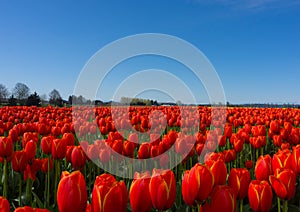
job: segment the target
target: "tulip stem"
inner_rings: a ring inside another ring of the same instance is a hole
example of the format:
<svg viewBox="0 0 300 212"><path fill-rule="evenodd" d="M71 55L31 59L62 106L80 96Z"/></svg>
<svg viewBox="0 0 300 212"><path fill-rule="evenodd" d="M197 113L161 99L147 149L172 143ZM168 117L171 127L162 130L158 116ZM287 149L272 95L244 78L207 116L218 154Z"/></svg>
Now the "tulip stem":
<svg viewBox="0 0 300 212"><path fill-rule="evenodd" d="M30 178L30 177L27 178L26 187L26 204L31 206L32 202L32 194L31 196L32 188L32 182Z"/></svg>
<svg viewBox="0 0 300 212"><path fill-rule="evenodd" d="M255 161L257 161L259 153L259 151L260 150L256 149L256 156Z"/></svg>
<svg viewBox="0 0 300 212"><path fill-rule="evenodd" d="M284 212L288 212L288 202L289 201L285 200L283 202L283 210Z"/></svg>
<svg viewBox="0 0 300 212"><path fill-rule="evenodd" d="M47 179L47 195L46 202L47 200L46 204L48 208L50 204L50 156L48 156L48 168L46 177Z"/></svg>
<svg viewBox="0 0 300 212"><path fill-rule="evenodd" d="M4 168L4 174L3 172L4 176L3 193L3 195L5 198L9 198L7 196L7 183L8 185L7 180L7 160L8 159L4 158L4 165L3 170Z"/></svg>
<svg viewBox="0 0 300 212"><path fill-rule="evenodd" d="M240 212L243 212L243 199L241 199L240 202Z"/></svg>
<svg viewBox="0 0 300 212"><path fill-rule="evenodd" d="M56 201L57 193L58 182L60 174L60 162L61 161L57 160L54 162L56 163L55 178L55 183L54 187L55 185L54 192L54 201Z"/></svg>
<svg viewBox="0 0 300 212"><path fill-rule="evenodd" d="M44 207L47 208L49 207L49 204L50 200L49 202L50 190L50 158L48 155L47 167L47 169L48 167L47 172L45 176L45 192L44 196L45 198Z"/></svg>
<svg viewBox="0 0 300 212"><path fill-rule="evenodd" d="M278 208L278 212L281 212L281 207L280 198L277 197L277 202Z"/></svg>
<svg viewBox="0 0 300 212"><path fill-rule="evenodd" d="M22 175L23 174L19 173L19 206L22 206L22 202L21 198L22 194Z"/></svg>

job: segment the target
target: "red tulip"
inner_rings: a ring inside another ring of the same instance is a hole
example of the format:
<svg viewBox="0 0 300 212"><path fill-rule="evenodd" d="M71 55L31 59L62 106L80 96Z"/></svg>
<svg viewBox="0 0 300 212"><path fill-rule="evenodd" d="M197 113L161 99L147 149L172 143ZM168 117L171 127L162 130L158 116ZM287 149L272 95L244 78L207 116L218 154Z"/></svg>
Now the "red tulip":
<svg viewBox="0 0 300 212"><path fill-rule="evenodd" d="M281 148L282 150L286 149L290 149L290 145L291 147L290 143L283 143L281 144Z"/></svg>
<svg viewBox="0 0 300 212"><path fill-rule="evenodd" d="M234 150L237 152L241 152L243 150L244 140L242 139L235 139L233 144L234 146Z"/></svg>
<svg viewBox="0 0 300 212"><path fill-rule="evenodd" d="M280 135L273 135L273 142L275 146L280 147L281 146L283 141L282 140L282 136Z"/></svg>
<svg viewBox="0 0 300 212"><path fill-rule="evenodd" d="M37 148L37 146L35 142L36 141L31 140L27 142L25 148L25 152L29 161L33 160L35 157L36 152Z"/></svg>
<svg viewBox="0 0 300 212"><path fill-rule="evenodd" d="M211 194L210 203L206 203L203 208L203 211L216 212L214 211L231 212L235 212L236 210L236 198L234 190L230 187L225 185L218 185L214 187Z"/></svg>
<svg viewBox="0 0 300 212"><path fill-rule="evenodd" d="M142 143L139 148L138 153L138 158L141 159L146 159L150 157L150 144L148 143Z"/></svg>
<svg viewBox="0 0 300 212"><path fill-rule="evenodd" d="M251 169L253 166L253 161L252 160L248 160L245 162L245 166L247 169Z"/></svg>
<svg viewBox="0 0 300 212"><path fill-rule="evenodd" d="M153 207L158 210L166 210L172 207L175 201L176 197L176 182L174 174L171 170L163 170L153 169L153 171L149 186L149 189Z"/></svg>
<svg viewBox="0 0 300 212"><path fill-rule="evenodd" d="M135 148L137 144L130 141L124 141L124 142L123 146L124 144L123 150L125 155L132 158L134 157L134 154Z"/></svg>
<svg viewBox="0 0 300 212"><path fill-rule="evenodd" d="M0 196L0 211L3 212L10 212L10 205L7 199L2 196Z"/></svg>
<svg viewBox="0 0 300 212"><path fill-rule="evenodd" d="M22 143L22 147L25 148L27 143L32 140L33 141L36 143L37 143L39 138L38 139L38 134L34 132L25 132L23 135Z"/></svg>
<svg viewBox="0 0 300 212"><path fill-rule="evenodd" d="M278 120L272 120L270 123L270 128L273 133L279 133L280 131L280 124Z"/></svg>
<svg viewBox="0 0 300 212"><path fill-rule="evenodd" d="M43 162L39 159L34 159L29 162L31 163L28 163L25 171L24 172L24 180L26 181L28 177L34 181L35 179L36 181L36 174L39 170L40 171L42 163L41 165L41 162Z"/></svg>
<svg viewBox="0 0 300 212"><path fill-rule="evenodd" d="M59 127L54 126L53 128L52 126L51 133L54 135L52 136L58 137L61 133L61 128Z"/></svg>
<svg viewBox="0 0 300 212"><path fill-rule="evenodd" d="M9 133L8 137L10 137L11 138L13 142L17 142L19 134L18 136L18 130L15 128L14 128L10 130Z"/></svg>
<svg viewBox="0 0 300 212"><path fill-rule="evenodd" d="M67 149L67 146L65 140L61 139L54 139L52 143L52 151L51 151L53 159L63 159L65 157Z"/></svg>
<svg viewBox="0 0 300 212"><path fill-rule="evenodd" d="M62 139L64 139L66 143L67 146L74 146L75 138L73 134L71 133L64 133Z"/></svg>
<svg viewBox="0 0 300 212"><path fill-rule="evenodd" d="M57 195L57 201L58 207L60 212L74 211L74 212L78 211L79 212L85 211L87 204L87 195L86 184L83 176L80 171L75 171L71 173L64 171L62 174L61 179L58 186Z"/></svg>
<svg viewBox="0 0 300 212"><path fill-rule="evenodd" d="M292 168L292 156L291 152L287 149L283 150L279 150L276 154L273 155L272 164L273 173L275 173L277 168L281 169L282 168L288 169Z"/></svg>
<svg viewBox="0 0 300 212"><path fill-rule="evenodd" d="M271 175L269 178L269 180L276 194L280 199L289 200L295 195L296 187L296 174L290 169L277 169L275 173L275 175Z"/></svg>
<svg viewBox="0 0 300 212"><path fill-rule="evenodd" d="M52 159L48 158L43 158L41 164L42 162L41 168L42 172L47 173L48 171L48 161L50 161L50 165L49 163L50 167L49 165L50 170L49 170L50 172L53 168L53 163Z"/></svg>
<svg viewBox="0 0 300 212"><path fill-rule="evenodd" d="M138 144L138 134L136 133L130 133L128 136L128 141Z"/></svg>
<svg viewBox="0 0 300 212"><path fill-rule="evenodd" d="M232 134L232 125L230 124L226 124L224 130L224 135L226 138L230 138Z"/></svg>
<svg viewBox="0 0 300 212"><path fill-rule="evenodd" d="M271 159L270 155L266 155L264 156L260 156L257 161L256 163L255 170L255 175L257 180L268 180L269 177L272 173L272 166Z"/></svg>
<svg viewBox="0 0 300 212"><path fill-rule="evenodd" d="M184 176L182 182L182 195L184 200L187 205L196 205L198 201L199 202L202 202L207 199L213 187L214 183L214 177L209 167L198 163L190 170L185 171Z"/></svg>
<svg viewBox="0 0 300 212"><path fill-rule="evenodd" d="M249 186L248 191L248 195L250 206L254 211L267 212L271 209L272 204L272 200L273 196L271 187L267 181L252 180Z"/></svg>
<svg viewBox="0 0 300 212"><path fill-rule="evenodd" d="M290 133L293 127L291 123L289 122L284 122L284 129L288 131L288 133Z"/></svg>
<svg viewBox="0 0 300 212"><path fill-rule="evenodd" d="M293 148L292 155L292 169L293 169L295 173L299 175L300 173L300 145L297 145L297 146Z"/></svg>
<svg viewBox="0 0 300 212"><path fill-rule="evenodd" d="M99 146L94 144L90 145L89 145L87 149L87 159L90 160L94 161L97 160L97 159L99 155Z"/></svg>
<svg viewBox="0 0 300 212"><path fill-rule="evenodd" d="M211 170L214 177L214 184L217 185L224 185L226 182L227 174L227 170L226 165L224 161L225 160L220 159L214 160L210 159L205 162Z"/></svg>
<svg viewBox="0 0 300 212"><path fill-rule="evenodd" d="M7 158L11 156L12 156L13 152L13 142L10 137L0 137L0 157Z"/></svg>
<svg viewBox="0 0 300 212"><path fill-rule="evenodd" d="M300 143L300 139L299 128L293 128L289 136L289 139L288 140L291 144L296 145Z"/></svg>
<svg viewBox="0 0 300 212"><path fill-rule="evenodd" d="M249 183L250 185L251 178L250 174L248 170L244 168L235 168L231 169L228 179L228 185L234 189L237 199L244 199L247 195L248 189Z"/></svg>
<svg viewBox="0 0 300 212"><path fill-rule="evenodd" d="M72 151L71 158L71 160L72 166L75 170L80 169L86 164L86 157L84 152L81 146L75 146Z"/></svg>
<svg viewBox="0 0 300 212"><path fill-rule="evenodd" d="M28 160L27 154L26 154L24 150L20 151L17 151L13 153L12 160L12 169L17 172L24 172L27 166Z"/></svg>
<svg viewBox="0 0 300 212"><path fill-rule="evenodd" d="M49 129L47 125L43 123L39 123L41 124L38 124L38 131L40 135L44 135L48 134L50 130L47 129Z"/></svg>
<svg viewBox="0 0 300 212"><path fill-rule="evenodd" d="M140 212L138 211L144 212L151 211L152 205L149 189L150 180L150 176L149 172L148 172L141 174L137 173L135 174L134 179L131 184L129 193L130 197L130 204L133 212Z"/></svg>
<svg viewBox="0 0 300 212"><path fill-rule="evenodd" d="M48 155L51 154L51 153L53 138L52 136L45 136L47 137L43 137L41 140L41 145L40 145L43 152L43 153Z"/></svg>
<svg viewBox="0 0 300 212"><path fill-rule="evenodd" d="M51 212L47 209L37 208L33 208L29 206L25 206L23 207L19 207L14 210L14 212Z"/></svg>
<svg viewBox="0 0 300 212"><path fill-rule="evenodd" d="M112 175L108 174L102 174L96 178L92 194L92 211L97 212L123 211L126 211L127 205L128 196L126 187L124 182L123 181L119 182L115 180L115 179Z"/></svg>
<svg viewBox="0 0 300 212"><path fill-rule="evenodd" d="M104 163L108 163L110 160L111 153L109 149L100 149L99 154L99 156L100 162Z"/></svg>
<svg viewBox="0 0 300 212"><path fill-rule="evenodd" d="M232 162L235 160L236 160L236 153L234 149L228 149L230 150L225 150L223 151L225 163Z"/></svg>

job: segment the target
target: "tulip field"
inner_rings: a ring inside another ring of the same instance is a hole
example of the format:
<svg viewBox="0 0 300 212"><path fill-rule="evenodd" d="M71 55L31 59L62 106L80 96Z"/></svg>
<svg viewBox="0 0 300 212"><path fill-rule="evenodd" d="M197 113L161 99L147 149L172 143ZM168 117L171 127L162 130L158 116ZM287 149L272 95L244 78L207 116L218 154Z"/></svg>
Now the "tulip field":
<svg viewBox="0 0 300 212"><path fill-rule="evenodd" d="M146 211L220 211L224 212L247 211L300 211L300 109L292 108L256 108L234 107L223 108L223 112L217 112L213 118L213 107L203 106L108 106L98 107L84 106L75 112L73 107L44 107L6 106L0 108L0 211L25 211L96 212L125 211L141 212ZM189 113L189 108L194 110L197 114ZM135 167L134 161L140 161Z"/></svg>

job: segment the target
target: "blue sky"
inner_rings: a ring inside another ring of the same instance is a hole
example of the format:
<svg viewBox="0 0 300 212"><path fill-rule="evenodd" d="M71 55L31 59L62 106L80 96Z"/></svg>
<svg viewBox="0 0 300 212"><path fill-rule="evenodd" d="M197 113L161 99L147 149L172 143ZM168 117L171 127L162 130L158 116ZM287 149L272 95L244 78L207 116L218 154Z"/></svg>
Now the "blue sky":
<svg viewBox="0 0 300 212"><path fill-rule="evenodd" d="M176 36L189 42L202 51L214 66L222 82L227 100L232 103L250 103L293 102L300 103L300 0L175 0L131 1L95 1L91 0L85 1L55 0L51 1L31 0L18 1L14 0L0 0L0 69L1 77L0 82L11 90L18 81L27 84L32 92L37 91L40 95L47 94L55 87L65 99L72 93L79 73L90 58L100 49L111 42L126 36L142 33L163 33ZM134 70L154 68L167 69L185 82L196 96L198 102L207 102L207 95L202 85L194 80L192 75L186 74L183 67L175 62L171 62L167 59L148 57L126 61L114 69L99 91L101 99L110 100L111 94L126 75ZM167 95L146 92L141 97L156 98L161 101L168 100ZM118 68L124 70L123 75L118 72Z"/></svg>

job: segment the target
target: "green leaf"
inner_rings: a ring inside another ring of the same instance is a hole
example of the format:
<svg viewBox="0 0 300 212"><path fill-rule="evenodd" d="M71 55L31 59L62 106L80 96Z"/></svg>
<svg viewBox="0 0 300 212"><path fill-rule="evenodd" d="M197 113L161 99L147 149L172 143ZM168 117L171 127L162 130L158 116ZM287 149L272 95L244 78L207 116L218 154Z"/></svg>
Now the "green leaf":
<svg viewBox="0 0 300 212"><path fill-rule="evenodd" d="M33 197L34 195L34 200L36 201L37 205L39 208L43 208L44 206L42 202L39 198L36 193L32 191Z"/></svg>

